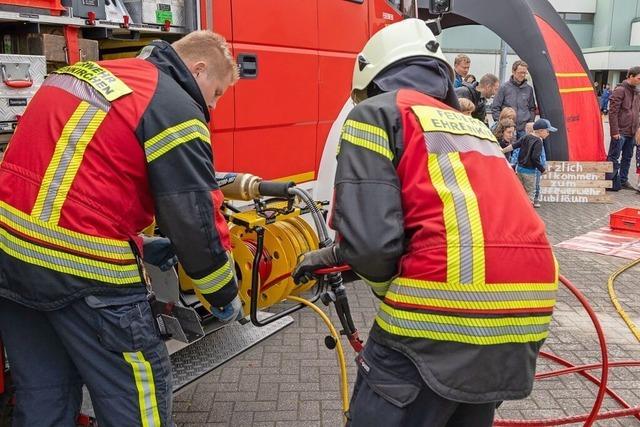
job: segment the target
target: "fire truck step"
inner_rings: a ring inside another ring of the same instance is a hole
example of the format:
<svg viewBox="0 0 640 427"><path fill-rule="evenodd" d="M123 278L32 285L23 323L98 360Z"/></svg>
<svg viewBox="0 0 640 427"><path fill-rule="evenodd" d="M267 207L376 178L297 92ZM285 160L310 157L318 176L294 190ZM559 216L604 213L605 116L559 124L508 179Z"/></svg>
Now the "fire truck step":
<svg viewBox="0 0 640 427"><path fill-rule="evenodd" d="M218 367L291 324L293 320L289 315L264 327L257 327L250 323L242 325L238 322L228 325L209 334L202 339L172 354L171 359L173 369L174 393L210 372Z"/></svg>

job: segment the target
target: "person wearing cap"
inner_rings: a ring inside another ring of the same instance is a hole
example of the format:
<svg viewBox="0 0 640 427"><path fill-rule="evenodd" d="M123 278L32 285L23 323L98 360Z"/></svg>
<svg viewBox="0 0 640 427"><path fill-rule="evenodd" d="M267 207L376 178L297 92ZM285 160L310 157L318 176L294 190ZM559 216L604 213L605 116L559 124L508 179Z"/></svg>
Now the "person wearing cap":
<svg viewBox="0 0 640 427"><path fill-rule="evenodd" d="M552 251L542 222L520 189L519 183L490 130L479 120L460 114L453 84L454 74L431 31L422 20L408 19L388 26L376 33L356 58L351 95L356 104L343 126L337 157L334 200L330 223L337 233L336 244L303 254L292 274L296 283L308 281L318 269L347 263L381 301L380 308L363 351L357 356L358 374L348 414L350 427L369 426L455 426L491 427L497 402L524 398L531 393L537 355L546 336L556 296L557 272Z"/></svg>
<svg viewBox="0 0 640 427"><path fill-rule="evenodd" d="M537 172L541 175L545 173L545 157L543 141L548 137L551 132L556 132L557 128L553 127L548 119L539 119L533 123L533 132L522 137L515 143L503 149L504 154L516 149L520 149L517 160L516 171L519 178L522 183L525 190L535 208L540 207L540 192L536 190Z"/></svg>

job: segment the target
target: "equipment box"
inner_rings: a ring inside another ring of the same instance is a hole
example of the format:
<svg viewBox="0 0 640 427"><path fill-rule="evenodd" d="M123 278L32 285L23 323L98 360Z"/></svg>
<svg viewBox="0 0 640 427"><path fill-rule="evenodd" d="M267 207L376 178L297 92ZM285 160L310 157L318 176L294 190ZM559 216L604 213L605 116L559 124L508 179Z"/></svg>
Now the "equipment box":
<svg viewBox="0 0 640 427"><path fill-rule="evenodd" d="M57 63L67 63L67 51L66 42L64 36L49 34L36 34L34 33L27 36L28 53L31 55L44 55L47 61ZM80 61L97 61L99 56L98 41L86 39L79 39Z"/></svg>
<svg viewBox="0 0 640 427"><path fill-rule="evenodd" d="M18 119L23 113L28 103L42 84L46 74L46 61L44 56L0 54L0 73L2 81L0 84L0 133L12 132L16 124Z"/></svg>
<svg viewBox="0 0 640 427"><path fill-rule="evenodd" d="M640 208L625 208L615 212L610 215L610 228L616 230L621 230L635 232L640 233Z"/></svg>
<svg viewBox="0 0 640 427"><path fill-rule="evenodd" d="M185 21L184 0L124 0L124 3L134 23L138 23L162 25L168 20L172 26L185 26Z"/></svg>
<svg viewBox="0 0 640 427"><path fill-rule="evenodd" d="M74 17L89 18L89 12L93 12L95 15L95 19L100 20L106 20L105 0L71 0L72 13Z"/></svg>

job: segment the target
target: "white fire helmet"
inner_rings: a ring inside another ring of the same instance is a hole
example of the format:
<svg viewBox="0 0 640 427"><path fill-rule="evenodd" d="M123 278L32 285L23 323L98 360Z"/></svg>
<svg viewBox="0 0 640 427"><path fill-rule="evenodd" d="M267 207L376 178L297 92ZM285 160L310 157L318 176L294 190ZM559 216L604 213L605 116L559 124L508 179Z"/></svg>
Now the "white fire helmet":
<svg viewBox="0 0 640 427"><path fill-rule="evenodd" d="M436 38L423 20L411 18L395 23L384 28L372 36L356 59L353 76L352 89L352 98L357 102L366 98L366 88L380 72L398 61L412 57L428 57L436 59L447 65L452 81L455 77L453 69L447 61Z"/></svg>

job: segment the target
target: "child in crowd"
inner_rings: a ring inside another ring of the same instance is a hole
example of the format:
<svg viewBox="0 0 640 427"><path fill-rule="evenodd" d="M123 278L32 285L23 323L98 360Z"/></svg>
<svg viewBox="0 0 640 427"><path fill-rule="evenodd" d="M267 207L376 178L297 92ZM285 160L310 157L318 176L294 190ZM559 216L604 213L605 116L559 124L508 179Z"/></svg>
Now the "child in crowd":
<svg viewBox="0 0 640 427"><path fill-rule="evenodd" d="M535 202L534 204L535 208L540 206L541 190L541 183L542 175L539 170L536 169L535 174L535 190L534 201L537 200L538 202L538 206L535 206ZM545 147L543 141L543 145L541 155L541 162L543 166L546 170L546 152ZM533 134L534 129L533 128L534 122L527 122L525 129L527 135Z"/></svg>
<svg viewBox="0 0 640 427"><path fill-rule="evenodd" d="M540 207L539 192L536 192L536 171L538 171L541 175L545 173L545 167L543 163L543 157L544 148L543 141L549 136L550 132L556 132L557 128L553 127L549 121L545 119L538 119L533 125L533 130L531 134L527 134L520 139L515 143L503 149L503 152L509 152L519 148L520 150L517 159L517 165L516 172L535 208Z"/></svg>
<svg viewBox="0 0 640 427"><path fill-rule="evenodd" d="M462 114L469 116L473 115L472 114L475 110L475 106L471 100L464 98L460 98L458 99L460 106L460 110Z"/></svg>
<svg viewBox="0 0 640 427"><path fill-rule="evenodd" d="M505 119L510 119L514 121L515 123L516 119L516 110L510 107L506 107L501 110L501 112L498 121L493 123L491 127L492 132L496 128L501 121Z"/></svg>
<svg viewBox="0 0 640 427"><path fill-rule="evenodd" d="M507 118L502 120L501 120L495 128L493 132L498 142L503 149L507 147L514 142L514 140L516 133L516 127L515 122L511 119ZM511 153L505 153L506 160L510 162Z"/></svg>

